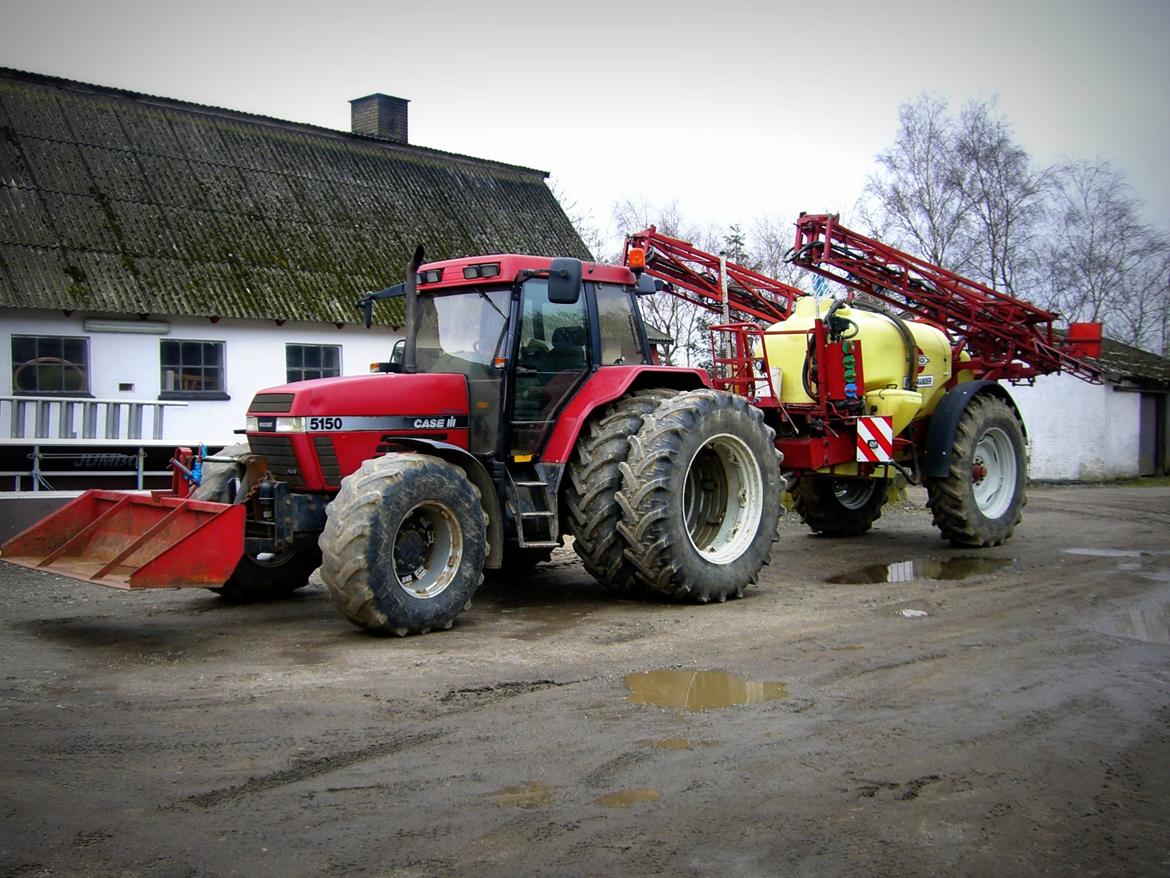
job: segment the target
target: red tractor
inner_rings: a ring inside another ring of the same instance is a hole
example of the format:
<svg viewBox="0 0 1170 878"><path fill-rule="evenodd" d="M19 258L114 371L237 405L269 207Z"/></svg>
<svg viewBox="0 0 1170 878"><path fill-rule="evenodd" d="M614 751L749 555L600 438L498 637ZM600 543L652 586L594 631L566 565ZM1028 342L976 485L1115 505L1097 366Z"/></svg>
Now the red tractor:
<svg viewBox="0 0 1170 878"><path fill-rule="evenodd" d="M833 537L860 534L877 518L894 475L927 485L936 525L956 545L994 545L1008 538L1021 513L1026 471L1023 424L999 378L1019 380L1064 367L1092 380L1097 373L1075 355L1094 352L1081 327L1064 340L1053 335L1052 315L842 228L833 217L800 217L792 260L847 287L849 298L828 303L649 229L627 241L626 267L513 254L423 263L420 247L402 284L362 298L367 323L378 299L404 298L405 340L377 374L307 381L261 391L248 408L247 443L203 461L198 485L148 497L93 490L4 545L4 559L118 588L210 586L233 598L276 598L319 578L344 616L365 629L402 635L452 627L489 571L539 564L568 533L587 571L616 594L655 593L678 601L715 602L741 596L769 559L785 486L809 527ZM668 291L723 315L712 350L713 371L661 366L648 341L637 298Z"/></svg>
<svg viewBox="0 0 1170 878"><path fill-rule="evenodd" d="M628 267L517 255L487 256L421 264L421 247L403 284L363 298L366 314L377 299L405 297L406 340L378 374L307 381L261 391L248 407L247 443L202 461L202 478L188 498L139 496L92 491L4 545L4 559L124 588L211 586L235 598L271 598L293 591L319 575L340 611L360 627L402 635L446 628L468 607L487 570L528 567L546 559L567 531L586 568L606 587L621 594L653 590L680 600L721 601L741 595L769 558L780 508L781 478L773 432L760 409L741 396L713 390L705 371L657 366L637 304L637 295L656 291L648 275L640 281Z"/></svg>

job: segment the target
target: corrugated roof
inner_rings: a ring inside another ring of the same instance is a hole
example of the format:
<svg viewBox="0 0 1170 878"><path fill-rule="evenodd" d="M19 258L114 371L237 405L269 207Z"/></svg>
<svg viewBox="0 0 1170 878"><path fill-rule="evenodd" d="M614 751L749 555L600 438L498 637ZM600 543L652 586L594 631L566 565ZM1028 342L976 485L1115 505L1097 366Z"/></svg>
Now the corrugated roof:
<svg viewBox="0 0 1170 878"><path fill-rule="evenodd" d="M545 182L546 172L291 122L0 68L0 306L108 312L356 323L356 296L399 281L416 243L426 244L428 260L505 251L591 257ZM401 321L389 303L376 309L383 322Z"/></svg>
<svg viewBox="0 0 1170 878"><path fill-rule="evenodd" d="M1102 343L1101 356L1096 360L1107 374L1116 379L1127 380L1147 388L1165 390L1170 389L1170 359L1106 337Z"/></svg>

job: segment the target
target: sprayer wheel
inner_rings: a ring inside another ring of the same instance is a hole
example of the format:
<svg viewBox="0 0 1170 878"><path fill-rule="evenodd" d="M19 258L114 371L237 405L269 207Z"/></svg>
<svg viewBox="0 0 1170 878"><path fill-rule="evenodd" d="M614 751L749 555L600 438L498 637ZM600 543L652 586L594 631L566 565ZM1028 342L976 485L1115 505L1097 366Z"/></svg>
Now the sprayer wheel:
<svg viewBox="0 0 1170 878"><path fill-rule="evenodd" d="M792 491L794 507L805 524L813 531L828 537L853 537L867 532L879 517L886 499L887 479L845 479L814 475L801 477Z"/></svg>
<svg viewBox="0 0 1170 878"><path fill-rule="evenodd" d="M928 505L933 514L933 523L953 545L980 547L1001 545L1009 538L1022 516L1022 509L1026 502L1026 455L1023 428L1016 414L1002 398L988 394L980 394L971 399L959 420L949 462L949 473L944 477L927 479Z"/></svg>

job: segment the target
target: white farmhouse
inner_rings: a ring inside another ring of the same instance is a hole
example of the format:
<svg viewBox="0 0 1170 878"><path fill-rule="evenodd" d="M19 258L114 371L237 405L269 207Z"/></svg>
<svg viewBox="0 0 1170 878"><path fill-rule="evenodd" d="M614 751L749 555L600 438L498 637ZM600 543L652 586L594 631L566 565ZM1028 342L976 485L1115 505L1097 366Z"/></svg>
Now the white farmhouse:
<svg viewBox="0 0 1170 878"><path fill-rule="evenodd" d="M257 389L307 378L367 372L372 361L388 359L402 318L400 302L379 305L372 330L362 327L354 301L363 293L400 281L415 244L423 243L430 259L494 252L532 252L588 258L587 251L539 171L415 146L407 142L407 101L378 93L352 101L351 133L0 68L0 349L9 363L0 372L0 490L75 488L116 471L161 472L175 444L230 444Z"/></svg>

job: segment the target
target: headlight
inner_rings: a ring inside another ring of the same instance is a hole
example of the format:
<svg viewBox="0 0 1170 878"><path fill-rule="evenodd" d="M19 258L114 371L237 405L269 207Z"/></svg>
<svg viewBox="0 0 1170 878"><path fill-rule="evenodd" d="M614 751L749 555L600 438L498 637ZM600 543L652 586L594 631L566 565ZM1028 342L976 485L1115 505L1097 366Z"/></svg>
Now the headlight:
<svg viewBox="0 0 1170 878"><path fill-rule="evenodd" d="M246 432L277 433L296 433L305 431L305 419L301 417L249 416L246 419Z"/></svg>
<svg viewBox="0 0 1170 878"><path fill-rule="evenodd" d="M293 433L305 431L305 422L303 417L276 417L275 432Z"/></svg>

